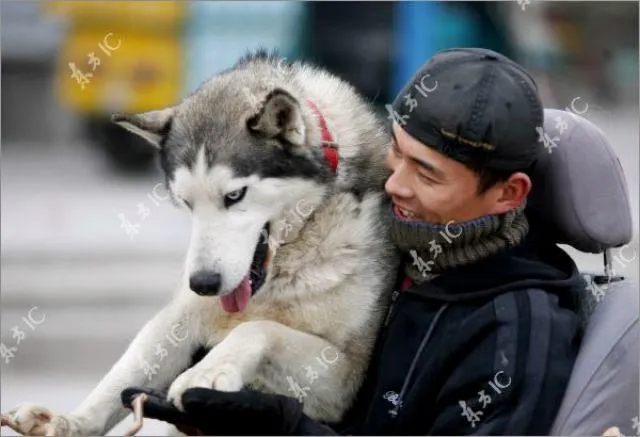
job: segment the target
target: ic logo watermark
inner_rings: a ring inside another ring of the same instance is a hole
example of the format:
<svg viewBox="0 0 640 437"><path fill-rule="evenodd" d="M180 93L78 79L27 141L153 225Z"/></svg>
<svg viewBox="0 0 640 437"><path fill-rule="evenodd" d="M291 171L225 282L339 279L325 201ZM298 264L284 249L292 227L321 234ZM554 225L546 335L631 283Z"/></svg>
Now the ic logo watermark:
<svg viewBox="0 0 640 437"><path fill-rule="evenodd" d="M278 234L280 238L277 238L272 235L265 229L261 232L261 238L268 243L270 250L275 251L280 245L284 243L288 235L293 232L293 221L297 222L299 225L303 225L313 211L313 208L303 204L307 201L305 199L301 199L296 203L295 207L288 211L285 218L278 220L275 224L274 234Z"/></svg>
<svg viewBox="0 0 640 437"><path fill-rule="evenodd" d="M626 245L620 247L613 256L612 259L623 269L629 265L637 260L637 252L634 248L632 257L627 257L627 253L626 255L625 252L629 248L629 244L624 244Z"/></svg>
<svg viewBox="0 0 640 437"><path fill-rule="evenodd" d="M308 395L308 393L311 389L310 385L314 383L319 378L319 374L313 366L309 365L304 367L305 373L305 377L307 378L309 385L305 386L301 386L292 376L287 376L286 379L289 385L288 391L293 392L294 396L302 403ZM316 357L316 361L326 370L328 370L330 365L334 365L340 358L340 353L331 346L327 346L320 351L320 355ZM332 348L336 352L331 352Z"/></svg>
<svg viewBox="0 0 640 437"><path fill-rule="evenodd" d="M426 262L420 257L415 249L409 251L411 258L412 256L413 261L412 265L417 268L421 275L425 278L427 278L432 269L435 264L435 260L443 250L441 245L437 243L435 239L432 239L429 243L429 252L431 253L432 259ZM461 228L458 233L454 233L448 228L455 221L449 221L445 226L444 230L439 233L444 240L449 244L451 244L453 240L459 237L463 232Z"/></svg>
<svg viewBox="0 0 640 437"><path fill-rule="evenodd" d="M93 78L93 73L101 64L101 59L95 55L95 52L91 52L87 54L88 59L88 63L92 70L92 72L85 73L77 67L74 62L69 62L68 65L72 72L70 77L76 80L76 81L84 91L86 85L90 83L90 79ZM102 43L98 43L98 47L108 56L110 57L111 53L119 49L122 43L120 38L116 43L111 40L114 34L110 31L103 39Z"/></svg>
<svg viewBox="0 0 640 437"><path fill-rule="evenodd" d="M604 284L600 285L595 283L593 279L588 275L584 275L585 282L587 283L586 288L592 295L598 303L606 296L609 284ZM634 249L632 257L627 257L628 253L626 255L625 252L629 247L629 243L617 249L619 250L611 257L617 264L623 268L625 268L631 263L635 262L637 259L637 251ZM613 276L617 274L613 271L609 273Z"/></svg>
<svg viewBox="0 0 640 437"><path fill-rule="evenodd" d="M512 381L511 377L505 375L503 370L499 370L494 376L493 379L488 382L488 384L493 391L498 395L502 394L504 390L510 387ZM462 410L461 414L470 424L472 428L475 428L477 422L481 421L481 416L483 416L483 411L475 411L468 405L466 401L460 400L458 403ZM485 392L485 390L481 390L477 392L478 396L478 403L482 404L481 408L484 410L492 401L492 397Z"/></svg>
<svg viewBox="0 0 640 437"><path fill-rule="evenodd" d="M126 217L124 213L119 213L118 218L120 219L121 227L132 240L140 232L141 222L146 220L149 216L151 211L144 202L141 202L136 205L137 209L137 214L141 221L137 223L130 222ZM166 201L170 197L167 193L163 198L158 192L158 189L162 187L163 183L157 183L154 187L151 193L147 193L147 196L156 207L160 207L160 202Z"/></svg>
<svg viewBox="0 0 640 437"><path fill-rule="evenodd" d="M160 341L155 346L155 356L159 357L159 361L154 364L149 363L146 359L138 356L138 362L149 381L157 374L161 363L168 355L168 351ZM185 326L186 322L179 322L171 326L171 331L165 335L165 338L176 348L180 342L184 341L188 336L188 332ZM180 332L181 328L184 328L184 333Z"/></svg>
<svg viewBox="0 0 640 437"><path fill-rule="evenodd" d="M549 154L551 154L554 148L557 148L560 137L556 135L552 136L544 130L544 128L539 126L535 129L538 134L538 142L542 143L545 149L547 149ZM570 101L569 105L565 106L564 111L579 116L583 116L589 111L590 107L589 103L580 103L581 97L576 97ZM565 131L569 128L569 122L559 114L554 117L554 128L559 135L563 135Z"/></svg>
<svg viewBox="0 0 640 437"><path fill-rule="evenodd" d="M15 340L15 346L8 346L4 343L0 343L0 355L4 360L5 364L8 364L16 355L18 348L22 341L24 341L27 335L20 325L16 325L11 328L12 336ZM33 332L41 324L45 321L46 317L44 313L40 315L37 314L39 308L35 306L28 311L27 316L22 316L22 320Z"/></svg>
<svg viewBox="0 0 640 437"><path fill-rule="evenodd" d="M408 114L401 114L393 108L392 104L386 104L385 107L388 113L388 119L399 124L401 126L405 126L411 114L419 105L418 101L412 93L403 94L403 105L407 107ZM438 86L438 81L426 82L430 78L430 74L424 74L418 83L414 84L414 88L422 97L423 102L427 97L436 90Z"/></svg>

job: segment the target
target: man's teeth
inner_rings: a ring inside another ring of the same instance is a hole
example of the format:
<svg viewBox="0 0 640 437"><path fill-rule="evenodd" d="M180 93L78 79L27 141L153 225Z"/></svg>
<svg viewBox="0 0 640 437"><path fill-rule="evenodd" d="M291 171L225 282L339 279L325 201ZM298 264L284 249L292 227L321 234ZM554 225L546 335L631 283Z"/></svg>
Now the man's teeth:
<svg viewBox="0 0 640 437"><path fill-rule="evenodd" d="M412 212L406 210L400 207L398 207L398 208L403 216L410 218L414 218L415 216L416 215Z"/></svg>

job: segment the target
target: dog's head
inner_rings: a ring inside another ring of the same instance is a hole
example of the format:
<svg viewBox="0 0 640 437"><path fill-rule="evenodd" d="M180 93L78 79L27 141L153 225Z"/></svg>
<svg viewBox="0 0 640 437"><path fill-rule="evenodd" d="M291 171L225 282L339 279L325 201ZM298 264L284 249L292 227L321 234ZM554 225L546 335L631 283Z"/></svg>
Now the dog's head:
<svg viewBox="0 0 640 437"><path fill-rule="evenodd" d="M160 160L173 202L192 214L192 234L186 265L192 290L201 295L218 295L225 310L236 311L244 309L252 291L250 269L265 267L264 251L257 250L270 226L303 201L306 209L318 204L326 193L333 176L320 147L321 139L315 116L303 100L287 89L281 63L272 58L241 63L232 70L224 72L205 83L194 93L175 106L139 114L115 114L112 121L147 140L159 150Z"/></svg>

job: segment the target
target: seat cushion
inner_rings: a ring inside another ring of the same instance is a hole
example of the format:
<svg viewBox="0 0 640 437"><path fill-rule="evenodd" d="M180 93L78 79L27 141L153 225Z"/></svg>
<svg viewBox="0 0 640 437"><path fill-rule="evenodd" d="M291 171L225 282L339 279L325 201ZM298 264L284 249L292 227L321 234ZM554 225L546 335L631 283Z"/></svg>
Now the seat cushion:
<svg viewBox="0 0 640 437"><path fill-rule="evenodd" d="M575 436L573 435L601 435L609 428L615 426L625 435L637 435L640 430L633 429L634 419L638 421L639 409L639 371L640 363L639 288L636 282L626 280L613 283L608 286L596 286L584 298L589 298L597 293L599 302L590 318L565 396L551 431L551 435ZM604 297L598 292L605 291Z"/></svg>

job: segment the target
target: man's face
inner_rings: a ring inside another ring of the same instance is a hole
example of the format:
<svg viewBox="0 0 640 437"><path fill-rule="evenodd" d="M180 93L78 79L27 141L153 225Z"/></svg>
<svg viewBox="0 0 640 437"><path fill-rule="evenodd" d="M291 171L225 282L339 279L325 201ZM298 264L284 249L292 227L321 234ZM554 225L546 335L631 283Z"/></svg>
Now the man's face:
<svg viewBox="0 0 640 437"><path fill-rule="evenodd" d="M531 184L529 178L524 173L514 173L508 181L499 183L482 194L478 194L479 176L473 171L462 164L438 152L415 139L394 123L393 128L393 140L387 156L387 164L392 173L385 185L385 190L394 202L394 213L404 218L412 218L429 222L433 224L445 224L452 221L457 223L475 219L488 214L501 214L519 205L528 194Z"/></svg>

